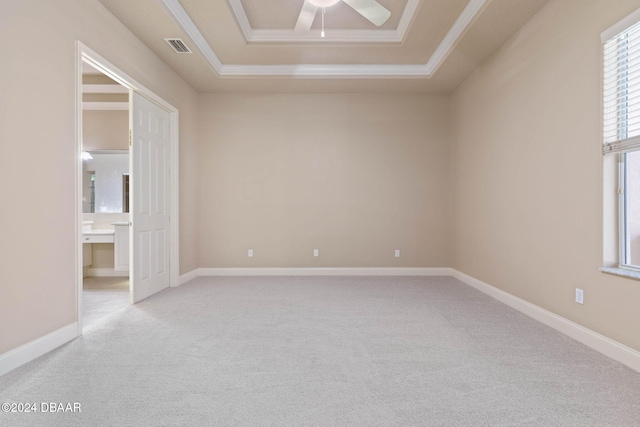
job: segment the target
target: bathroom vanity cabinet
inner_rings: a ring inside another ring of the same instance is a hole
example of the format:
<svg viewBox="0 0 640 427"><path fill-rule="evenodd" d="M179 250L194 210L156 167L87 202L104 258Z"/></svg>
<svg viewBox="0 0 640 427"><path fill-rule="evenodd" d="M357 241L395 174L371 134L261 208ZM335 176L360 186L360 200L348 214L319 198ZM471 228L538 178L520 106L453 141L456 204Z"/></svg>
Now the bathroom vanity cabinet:
<svg viewBox="0 0 640 427"><path fill-rule="evenodd" d="M129 271L129 222L122 222L120 223L113 223L114 227L114 271Z"/></svg>
<svg viewBox="0 0 640 427"><path fill-rule="evenodd" d="M92 229L92 221L85 221L83 224L83 266L88 267L92 265L92 244L96 243L107 244L113 244L114 264L114 271L125 272L129 270L129 236L130 226L129 222L112 222L113 229Z"/></svg>

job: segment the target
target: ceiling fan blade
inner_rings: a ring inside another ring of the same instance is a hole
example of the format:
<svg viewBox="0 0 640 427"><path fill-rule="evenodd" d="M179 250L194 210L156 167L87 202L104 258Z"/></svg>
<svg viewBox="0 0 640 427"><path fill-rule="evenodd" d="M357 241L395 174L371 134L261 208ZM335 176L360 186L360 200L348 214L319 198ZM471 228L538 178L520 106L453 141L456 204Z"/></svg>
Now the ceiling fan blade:
<svg viewBox="0 0 640 427"><path fill-rule="evenodd" d="M307 0L305 0L295 27L294 32L306 32L310 30L315 18L318 7L314 5Z"/></svg>
<svg viewBox="0 0 640 427"><path fill-rule="evenodd" d="M388 20L391 15L391 12L380 4L375 0L342 0L367 19L377 26L381 26Z"/></svg>

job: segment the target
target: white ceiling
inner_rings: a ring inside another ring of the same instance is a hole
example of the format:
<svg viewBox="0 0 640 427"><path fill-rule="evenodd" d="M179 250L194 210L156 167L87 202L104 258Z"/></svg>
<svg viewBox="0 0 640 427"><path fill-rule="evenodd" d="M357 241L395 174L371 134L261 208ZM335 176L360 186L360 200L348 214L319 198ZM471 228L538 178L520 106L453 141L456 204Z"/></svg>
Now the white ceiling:
<svg viewBox="0 0 640 427"><path fill-rule="evenodd" d="M293 31L305 0L99 0L127 27L198 91L207 92L364 92L448 92L455 88L483 61L511 36L545 4L548 0L377 0L392 13L390 19L378 28L342 2L325 10L325 38L320 37L318 12L310 31L302 33ZM182 38L194 54L176 54L163 39L169 37Z"/></svg>

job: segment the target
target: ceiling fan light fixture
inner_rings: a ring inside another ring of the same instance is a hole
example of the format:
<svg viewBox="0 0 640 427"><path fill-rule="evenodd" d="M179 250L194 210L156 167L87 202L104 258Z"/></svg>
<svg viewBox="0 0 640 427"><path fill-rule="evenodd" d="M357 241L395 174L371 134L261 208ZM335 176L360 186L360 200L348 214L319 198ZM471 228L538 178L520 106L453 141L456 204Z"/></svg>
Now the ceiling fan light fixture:
<svg viewBox="0 0 640 427"><path fill-rule="evenodd" d="M309 2L310 3L318 7L329 7L334 5L338 3L340 0L308 0Z"/></svg>

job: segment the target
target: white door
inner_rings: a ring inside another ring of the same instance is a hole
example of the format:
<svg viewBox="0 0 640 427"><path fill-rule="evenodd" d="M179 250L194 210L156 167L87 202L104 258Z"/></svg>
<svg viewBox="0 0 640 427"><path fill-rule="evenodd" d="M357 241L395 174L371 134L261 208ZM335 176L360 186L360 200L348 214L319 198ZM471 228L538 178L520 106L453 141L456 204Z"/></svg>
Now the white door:
<svg viewBox="0 0 640 427"><path fill-rule="evenodd" d="M130 274L132 302L135 303L169 286L169 211L169 144L170 138L169 113L139 94L131 91L130 99L131 153L131 215L132 227Z"/></svg>

